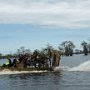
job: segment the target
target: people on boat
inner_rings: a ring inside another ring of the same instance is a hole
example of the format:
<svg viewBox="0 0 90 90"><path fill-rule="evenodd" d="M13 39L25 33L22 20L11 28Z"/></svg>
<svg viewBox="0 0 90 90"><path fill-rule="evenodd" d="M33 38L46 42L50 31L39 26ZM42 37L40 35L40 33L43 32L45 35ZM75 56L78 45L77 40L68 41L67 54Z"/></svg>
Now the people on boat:
<svg viewBox="0 0 90 90"><path fill-rule="evenodd" d="M11 67L12 66L12 62L10 58L7 59L5 64L3 64L3 67Z"/></svg>
<svg viewBox="0 0 90 90"><path fill-rule="evenodd" d="M3 67L7 67L5 66L10 67L23 68L27 68L32 67L37 69L38 67L38 69L51 68L55 66L58 66L59 65L60 55L57 50L55 50L51 52L51 50L48 50L47 54L45 53L38 54L34 53L30 54L31 55L27 54L21 55L18 57L18 61L15 57L11 62L11 60L9 57L6 62L3 66Z"/></svg>
<svg viewBox="0 0 90 90"><path fill-rule="evenodd" d="M16 67L16 65L17 59L13 59L12 66L15 67Z"/></svg>

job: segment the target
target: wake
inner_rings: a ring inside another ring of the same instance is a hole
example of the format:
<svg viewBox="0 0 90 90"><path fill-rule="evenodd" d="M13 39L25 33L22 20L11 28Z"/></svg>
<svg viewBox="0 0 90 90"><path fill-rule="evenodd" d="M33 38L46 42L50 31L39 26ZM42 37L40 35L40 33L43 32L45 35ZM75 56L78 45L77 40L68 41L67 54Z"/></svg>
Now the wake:
<svg viewBox="0 0 90 90"><path fill-rule="evenodd" d="M90 59L89 61L85 61L87 62L82 63L79 65L75 67L67 69L69 70L67 71L90 71Z"/></svg>

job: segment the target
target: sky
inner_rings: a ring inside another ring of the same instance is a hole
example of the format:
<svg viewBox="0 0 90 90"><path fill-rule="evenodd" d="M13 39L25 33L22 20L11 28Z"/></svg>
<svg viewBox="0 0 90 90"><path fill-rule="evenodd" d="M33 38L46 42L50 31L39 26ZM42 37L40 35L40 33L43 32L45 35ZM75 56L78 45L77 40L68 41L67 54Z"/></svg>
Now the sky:
<svg viewBox="0 0 90 90"><path fill-rule="evenodd" d="M52 45L55 49L56 48L64 41L73 41L73 42L76 46L77 49L81 48L80 44L83 40L88 41L90 38L90 0L0 0L0 53L4 53L4 54L12 52L12 53L22 46L24 46L27 48L31 49L31 50L44 48L48 43Z"/></svg>

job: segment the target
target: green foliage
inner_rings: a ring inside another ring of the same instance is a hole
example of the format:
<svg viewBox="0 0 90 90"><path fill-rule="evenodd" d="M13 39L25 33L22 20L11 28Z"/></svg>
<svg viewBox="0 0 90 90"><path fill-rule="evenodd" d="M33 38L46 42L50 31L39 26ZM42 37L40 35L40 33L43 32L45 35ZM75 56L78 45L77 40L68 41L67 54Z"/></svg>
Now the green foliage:
<svg viewBox="0 0 90 90"><path fill-rule="evenodd" d="M75 46L72 41L65 41L61 43L59 47L59 49L63 51L62 54L63 52L66 56L70 56L68 55L72 56L73 54L73 50L75 47Z"/></svg>
<svg viewBox="0 0 90 90"><path fill-rule="evenodd" d="M59 43L58 49L60 50L60 54L68 56L72 56L74 54L72 53L79 54L84 53L84 55L88 55L89 52L90 54L90 39L89 42L83 41L82 40L81 45L83 49L83 51L81 50L75 49L75 53L74 50L75 46L73 42L71 41L63 41L60 45ZM12 57L17 57L22 54L31 54L32 53L30 49L27 49L23 46L21 47L18 49L17 49L16 53L12 54L8 54L4 56L0 53L0 58L12 58L10 57L14 58ZM48 44L47 44L45 48L44 48L40 50L36 49L32 52L38 55L41 54L43 57L43 55L50 56L50 53L54 51L55 50L52 45Z"/></svg>
<svg viewBox="0 0 90 90"><path fill-rule="evenodd" d="M88 46L87 42L83 41L81 44L82 47L83 45L83 51L84 55L87 55L88 53Z"/></svg>

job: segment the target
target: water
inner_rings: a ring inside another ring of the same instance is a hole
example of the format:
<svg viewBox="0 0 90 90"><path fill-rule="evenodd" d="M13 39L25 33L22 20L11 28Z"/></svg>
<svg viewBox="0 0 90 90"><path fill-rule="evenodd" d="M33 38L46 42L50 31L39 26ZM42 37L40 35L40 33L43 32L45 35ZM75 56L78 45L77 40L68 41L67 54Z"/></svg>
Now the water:
<svg viewBox="0 0 90 90"><path fill-rule="evenodd" d="M59 71L55 72L47 72L41 73L43 72L37 73L32 73L16 74L14 71L13 73L15 74L10 74L10 71L9 74L4 74L0 74L0 90L90 90L90 55L86 56L80 55L76 55L72 57L62 57L61 60L60 67L56 68L58 70L59 68ZM5 73L7 71L3 72Z"/></svg>

